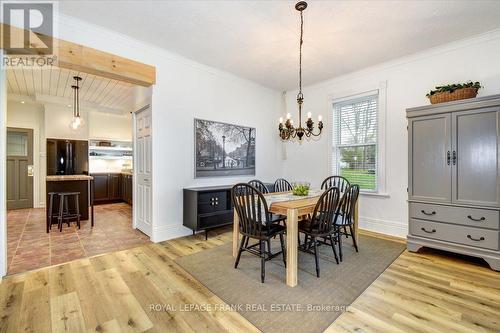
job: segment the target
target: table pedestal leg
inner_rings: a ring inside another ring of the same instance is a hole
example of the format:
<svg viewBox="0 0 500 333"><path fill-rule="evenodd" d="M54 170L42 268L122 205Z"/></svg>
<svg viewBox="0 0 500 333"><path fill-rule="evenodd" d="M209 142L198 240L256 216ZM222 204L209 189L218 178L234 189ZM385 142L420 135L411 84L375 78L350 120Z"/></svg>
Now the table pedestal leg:
<svg viewBox="0 0 500 333"><path fill-rule="evenodd" d="M238 253L239 247L239 218L236 209L234 211L233 230L233 247L232 254L233 252L233 257L236 257Z"/></svg>
<svg viewBox="0 0 500 333"><path fill-rule="evenodd" d="M287 250L286 257L287 264L286 273L286 284L291 287L295 287L297 284L297 278L298 240L298 209L288 209L287 214L287 219L286 224L287 228L286 241L287 239L286 252Z"/></svg>

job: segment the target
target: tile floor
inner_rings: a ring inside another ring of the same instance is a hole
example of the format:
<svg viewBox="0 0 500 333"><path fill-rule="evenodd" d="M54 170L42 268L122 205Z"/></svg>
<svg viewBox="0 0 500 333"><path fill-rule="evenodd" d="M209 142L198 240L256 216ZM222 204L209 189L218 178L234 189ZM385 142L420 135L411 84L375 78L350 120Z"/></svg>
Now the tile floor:
<svg viewBox="0 0 500 333"><path fill-rule="evenodd" d="M76 222L70 226L64 225L61 233L55 224L48 234L45 230L45 209L26 209L9 211L7 215L8 263L8 274L13 274L62 263L103 253L127 249L149 243L149 237L137 230L132 228L132 209L130 205L122 203L95 206L95 223L94 228L90 228L90 221L82 221L80 231L76 226Z"/></svg>

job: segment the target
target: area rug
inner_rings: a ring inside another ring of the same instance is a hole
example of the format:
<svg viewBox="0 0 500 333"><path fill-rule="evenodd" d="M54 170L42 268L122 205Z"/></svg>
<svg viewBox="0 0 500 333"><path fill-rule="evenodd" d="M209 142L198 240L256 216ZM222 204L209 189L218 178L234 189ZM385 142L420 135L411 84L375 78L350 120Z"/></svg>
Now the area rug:
<svg viewBox="0 0 500 333"><path fill-rule="evenodd" d="M234 260L230 243L195 254L177 259L177 263L227 304L229 309L236 310L264 333L285 332L323 332L405 249L404 244L364 235L360 235L359 253L356 253L349 239L345 240L343 248L344 257L339 266L335 263L331 246L319 246L321 277L316 277L314 256L299 251L298 264L298 286L291 288L285 285L285 268L280 256L266 263L266 276L265 283L260 283L260 259L248 253L243 252L238 269L234 269ZM272 247L278 249L280 240L275 239Z"/></svg>

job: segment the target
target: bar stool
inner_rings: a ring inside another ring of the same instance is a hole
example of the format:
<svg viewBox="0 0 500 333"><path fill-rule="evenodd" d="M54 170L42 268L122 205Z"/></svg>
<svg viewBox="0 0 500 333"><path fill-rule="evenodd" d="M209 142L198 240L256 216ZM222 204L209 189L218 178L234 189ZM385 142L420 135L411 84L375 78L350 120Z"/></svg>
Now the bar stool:
<svg viewBox="0 0 500 333"><path fill-rule="evenodd" d="M50 230L53 223L52 222L54 218L57 218L57 214L54 214L53 210L54 198L55 197L56 197L60 194L57 192L50 192L48 193L49 199L49 205L47 213L46 224L46 232L49 233L49 229Z"/></svg>
<svg viewBox="0 0 500 333"><path fill-rule="evenodd" d="M78 228L81 229L80 222L81 217L79 209L79 198L80 192L48 192L49 200L49 206L47 211L46 226L46 231L48 234L52 226L54 219L57 219L58 229L62 232L62 221L66 221L69 227L71 220L76 220ZM69 203L68 198L70 198L73 197L74 199L75 212L70 214L69 210ZM59 196L59 206L58 210L54 213L54 204Z"/></svg>

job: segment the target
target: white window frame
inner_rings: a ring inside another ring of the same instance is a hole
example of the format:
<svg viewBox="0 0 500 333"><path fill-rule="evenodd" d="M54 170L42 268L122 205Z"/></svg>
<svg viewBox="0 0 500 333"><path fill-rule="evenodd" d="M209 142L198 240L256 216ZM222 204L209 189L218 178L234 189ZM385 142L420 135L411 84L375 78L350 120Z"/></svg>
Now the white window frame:
<svg viewBox="0 0 500 333"><path fill-rule="evenodd" d="M377 154L377 190L360 190L360 194L367 195L390 197L386 190L386 125L387 91L387 82L383 81L375 84L364 87L342 91L338 93L329 95L328 102L328 125L329 129L328 152L328 169L330 173L333 168L333 157L334 113L334 104L378 94L377 135L377 142L376 146Z"/></svg>

